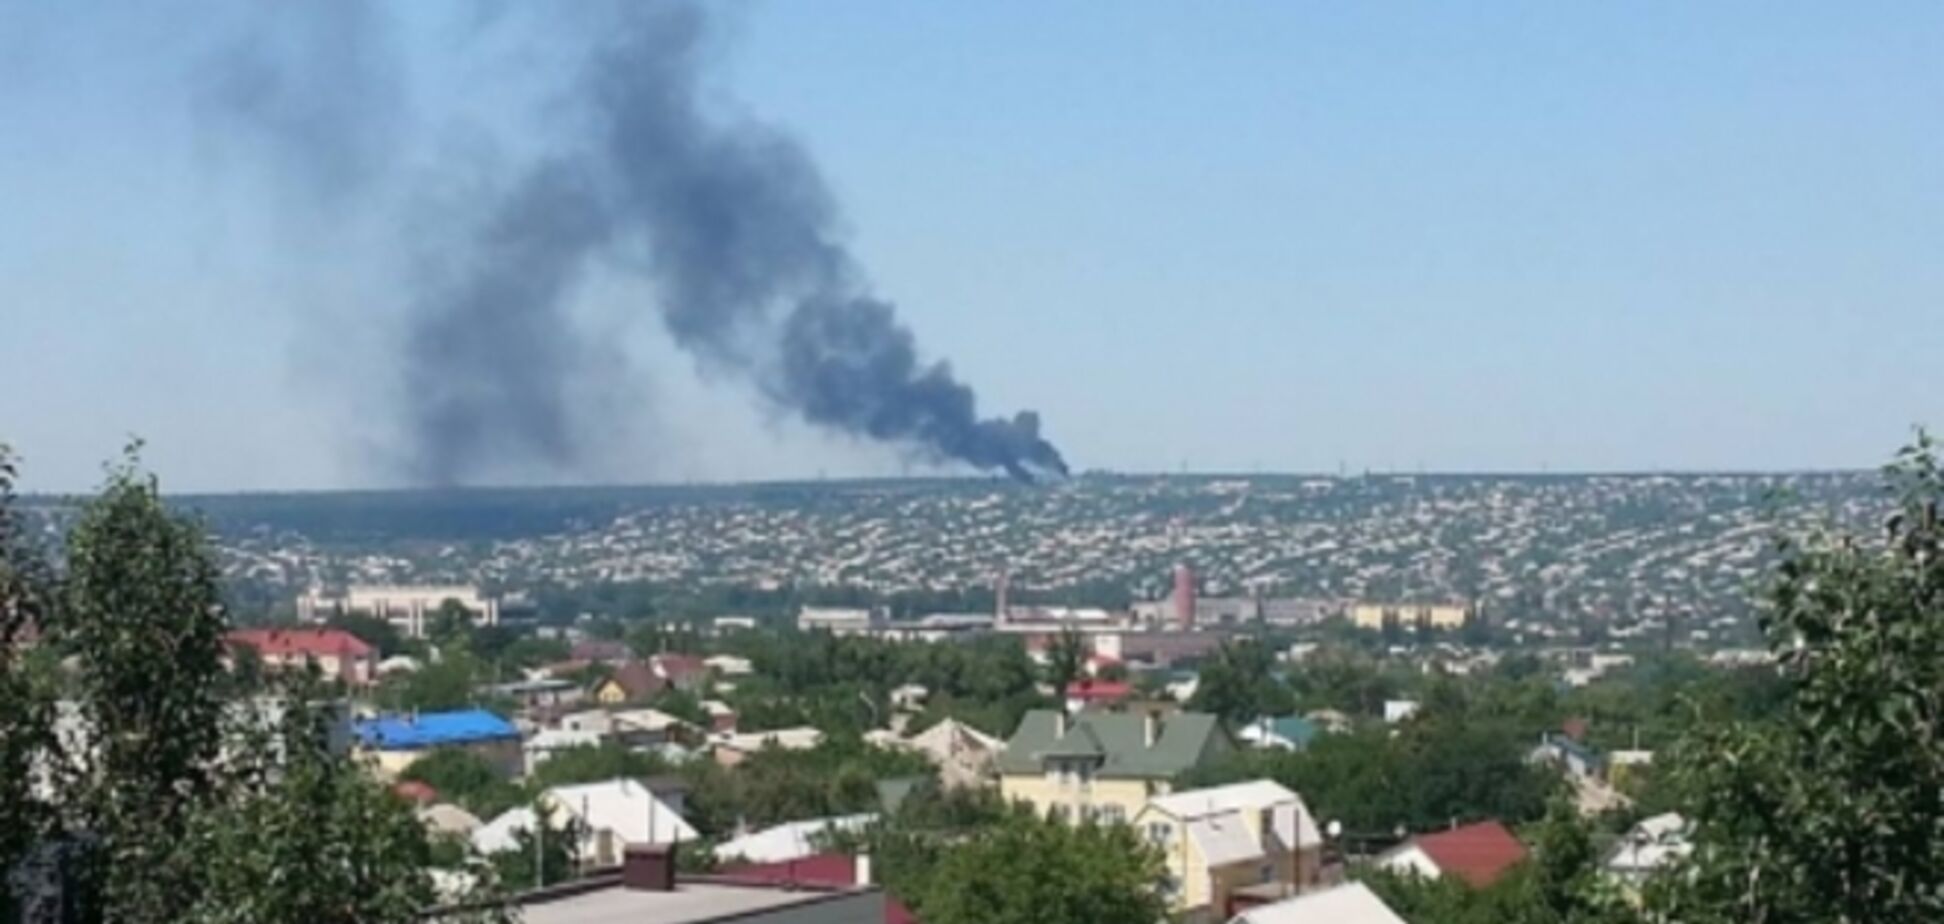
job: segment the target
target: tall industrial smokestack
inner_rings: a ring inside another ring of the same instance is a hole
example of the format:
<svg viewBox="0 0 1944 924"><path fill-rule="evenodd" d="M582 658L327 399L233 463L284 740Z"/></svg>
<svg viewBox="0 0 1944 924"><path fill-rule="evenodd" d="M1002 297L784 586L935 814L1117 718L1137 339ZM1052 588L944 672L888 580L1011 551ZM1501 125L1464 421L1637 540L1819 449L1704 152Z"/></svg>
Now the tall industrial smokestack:
<svg viewBox="0 0 1944 924"><path fill-rule="evenodd" d="M1193 628L1195 623L1196 596L1193 571L1186 563L1175 565L1174 574L1173 605L1175 620L1178 628L1185 631Z"/></svg>

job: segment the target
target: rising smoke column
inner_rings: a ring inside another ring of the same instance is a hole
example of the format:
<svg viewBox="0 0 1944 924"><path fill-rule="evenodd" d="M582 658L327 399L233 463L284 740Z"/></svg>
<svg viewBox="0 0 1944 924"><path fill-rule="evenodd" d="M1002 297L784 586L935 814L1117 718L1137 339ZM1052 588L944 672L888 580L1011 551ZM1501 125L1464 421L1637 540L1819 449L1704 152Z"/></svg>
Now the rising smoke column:
<svg viewBox="0 0 1944 924"><path fill-rule="evenodd" d="M762 125L712 123L697 104L698 43L705 23L697 7L687 4L627 8L607 42L591 56L586 80L606 158L620 188L614 212L643 234L659 289L662 319L677 342L708 360L730 363L753 373L766 396L810 423L867 438L914 447L931 458L953 460L1023 479L1068 473L1060 453L1039 434L1036 413L981 420L972 388L956 380L946 364L920 365L913 335L897 321L892 307L859 291L851 257L835 233L836 210L817 168L791 139ZM745 346L751 335L759 338L754 359ZM776 311L788 311L780 326L770 320Z"/></svg>
<svg viewBox="0 0 1944 924"><path fill-rule="evenodd" d="M595 266L639 275L647 283L642 314L658 318L676 344L706 368L741 376L765 400L811 425L1025 480L1067 474L1060 453L1040 435L1036 413L981 419L975 394L942 362L928 364L889 304L871 296L837 230L840 214L817 167L792 137L760 123L712 117L700 104L706 17L695 3L638 1L574 5L563 17L584 57L566 88L548 97L559 129L545 139L546 159L495 187L476 226L413 238L420 268L406 285L396 393L413 481L443 485L468 482L485 471L539 465L568 471L585 462L594 441L582 403L590 393L611 402L625 379L599 362L601 344L571 317L576 283ZM205 102L232 124L246 126L323 200L377 206L367 180L382 164L402 92L381 11L364 0L317 4L319 21L287 34L253 30L221 52L205 81ZM518 17L509 7L476 19L467 28L480 30Z"/></svg>

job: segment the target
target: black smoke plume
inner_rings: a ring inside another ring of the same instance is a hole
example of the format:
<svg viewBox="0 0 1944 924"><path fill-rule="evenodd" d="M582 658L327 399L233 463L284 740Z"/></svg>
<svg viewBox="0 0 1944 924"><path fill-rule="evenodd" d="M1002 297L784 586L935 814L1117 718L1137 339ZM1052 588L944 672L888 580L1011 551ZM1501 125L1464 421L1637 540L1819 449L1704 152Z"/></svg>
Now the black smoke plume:
<svg viewBox="0 0 1944 924"><path fill-rule="evenodd" d="M506 187L477 229L423 261L435 267L409 304L401 390L417 479L438 483L466 482L489 465L529 463L572 469L588 450L585 424L573 405L587 377L589 340L568 315L575 281L593 264L639 274L652 285L655 313L676 343L706 367L744 376L764 399L815 426L891 444L930 460L956 462L1026 480L1067 474L1060 452L1040 434L1036 413L982 419L974 392L942 362L928 364L888 303L872 298L837 230L839 213L816 165L789 136L762 124L711 115L700 104L707 19L696 3L643 1L571 8L583 56L578 73L556 99L555 123L571 126L546 140L551 156ZM262 117L292 109L280 94L261 106L243 85L235 109ZM281 86L274 70L255 75L272 88Z"/></svg>

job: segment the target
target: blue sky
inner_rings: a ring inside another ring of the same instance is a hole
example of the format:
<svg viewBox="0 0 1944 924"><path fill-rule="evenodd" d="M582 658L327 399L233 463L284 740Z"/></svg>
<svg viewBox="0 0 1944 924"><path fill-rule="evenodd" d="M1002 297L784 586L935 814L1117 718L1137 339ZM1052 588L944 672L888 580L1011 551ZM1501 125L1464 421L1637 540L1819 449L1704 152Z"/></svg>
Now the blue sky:
<svg viewBox="0 0 1944 924"><path fill-rule="evenodd" d="M1875 465L1921 422L1944 423L1944 37L1944 6L1924 3L1490 4L883 3L768 0L721 10L710 93L721 109L785 126L812 152L843 207L851 242L879 294L895 301L929 356L948 358L993 413L1033 407L1075 467L1126 470L1582 470L1836 467ZM396 286L395 213L355 209L274 180L257 151L212 131L193 101L198 64L231 24L216 6L203 21L125 8L0 0L0 433L27 458L29 488L83 488L129 433L141 433L166 484L192 490L386 484L385 328ZM637 362L642 396L613 451L576 471L516 473L520 480L656 481L898 473L899 453L815 432L763 409L742 385L701 371L642 323L614 331ZM466 49L458 13L419 5L386 35L403 91L372 154L401 198L441 151L510 158L546 139L516 35ZM616 278L583 292L591 310L642 298Z"/></svg>

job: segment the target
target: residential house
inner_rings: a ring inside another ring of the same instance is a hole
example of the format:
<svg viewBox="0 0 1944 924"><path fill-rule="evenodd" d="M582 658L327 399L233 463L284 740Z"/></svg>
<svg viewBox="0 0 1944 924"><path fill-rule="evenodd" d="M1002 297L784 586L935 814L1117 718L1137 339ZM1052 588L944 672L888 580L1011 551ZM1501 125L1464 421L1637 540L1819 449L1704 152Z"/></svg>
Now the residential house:
<svg viewBox="0 0 1944 924"><path fill-rule="evenodd" d="M813 727L800 727L748 733L719 733L710 739L709 745L718 764L727 767L736 766L752 755L764 749L773 747L785 750L806 750L817 747L823 740L823 732Z"/></svg>
<svg viewBox="0 0 1944 924"><path fill-rule="evenodd" d="M1322 730L1316 722L1298 714L1274 718L1266 716L1250 723L1237 732L1237 737L1245 743L1258 748L1303 751Z"/></svg>
<svg viewBox="0 0 1944 924"><path fill-rule="evenodd" d="M1407 924L1406 920L1397 914L1363 883L1353 882L1271 903L1241 908L1228 924Z"/></svg>
<svg viewBox="0 0 1944 924"><path fill-rule="evenodd" d="M1349 715L1338 710L1325 708L1312 711L1304 716L1317 725L1324 732L1334 734L1349 732L1355 724Z"/></svg>
<svg viewBox="0 0 1944 924"><path fill-rule="evenodd" d="M583 639L572 643L569 656L571 660L594 664L618 664L628 661L632 656L632 650L626 643L618 640L598 639Z"/></svg>
<svg viewBox="0 0 1944 924"><path fill-rule="evenodd" d="M437 803L417 810L417 817L429 833L437 836L465 840L469 840L472 834L482 826L480 819L461 807L451 803Z"/></svg>
<svg viewBox="0 0 1944 924"><path fill-rule="evenodd" d="M1211 763L1235 751L1236 746L1214 715L1186 712L1171 715L1087 712L1072 716L1057 710L1028 711L997 761L1003 798L1010 802L1026 801L1041 813L1070 820L1093 816L1108 821L1129 821L1155 796L1169 793L1174 777L1191 768Z"/></svg>
<svg viewBox="0 0 1944 924"><path fill-rule="evenodd" d="M649 664L654 674L670 687L689 692L700 692L706 688L712 676L710 668L702 658L692 655L663 653L651 656Z"/></svg>
<svg viewBox="0 0 1944 924"><path fill-rule="evenodd" d="M542 678L514 681L489 685L482 689L488 695L513 701L523 713L545 710L556 710L562 707L574 705L583 699L584 693L575 683L563 679Z"/></svg>
<svg viewBox="0 0 1944 924"><path fill-rule="evenodd" d="M1383 719L1388 724L1394 724L1405 721L1416 715L1420 708L1420 704L1413 700L1386 700L1383 705Z"/></svg>
<svg viewBox="0 0 1944 924"><path fill-rule="evenodd" d="M1527 857L1526 848L1498 821L1484 821L1439 832L1416 836L1380 856L1377 862L1382 867L1402 872L1412 872L1426 877L1453 876L1476 888L1487 887Z"/></svg>
<svg viewBox="0 0 1944 924"><path fill-rule="evenodd" d="M907 683L892 690L889 695L890 702L893 708L902 710L913 711L921 710L930 693L929 689L923 685L914 683Z"/></svg>
<svg viewBox="0 0 1944 924"><path fill-rule="evenodd" d="M1069 683L1065 691L1065 703L1068 713L1077 713L1092 709L1108 708L1123 703L1134 693L1132 685L1125 682L1107 681L1090 678L1083 678Z"/></svg>
<svg viewBox="0 0 1944 924"><path fill-rule="evenodd" d="M994 779L995 762L1006 743L956 719L947 718L911 737L902 737L892 731L880 730L866 734L866 740L881 747L911 750L925 755L938 769L940 784L948 789L989 785Z"/></svg>
<svg viewBox="0 0 1944 924"><path fill-rule="evenodd" d="M275 671L315 666L324 678L340 681L350 686L365 686L376 682L379 675L379 653L377 648L348 632L334 628L270 628L233 630L224 637L230 649L247 648L254 651L264 669Z"/></svg>
<svg viewBox="0 0 1944 924"><path fill-rule="evenodd" d="M596 748L603 743L606 737L598 732L560 728L538 731L524 741L523 748L525 774L531 776L545 763L559 752L579 748Z"/></svg>
<svg viewBox="0 0 1944 924"><path fill-rule="evenodd" d="M1684 859L1692 852L1691 825L1679 813L1664 813L1643 820L1634 825L1611 849L1603 862L1603 869L1608 878L1635 895L1647 879L1655 873Z"/></svg>
<svg viewBox="0 0 1944 924"><path fill-rule="evenodd" d="M738 677L752 675L754 670L753 664L750 659L731 655L719 654L704 659L704 663L713 671L725 677Z"/></svg>
<svg viewBox="0 0 1944 924"><path fill-rule="evenodd" d="M654 922L660 924L880 924L887 921L885 892L873 886L843 886L812 882L783 882L718 875L694 875L678 872L675 849L660 846L630 849L623 853L620 869L515 896L509 909L525 924L621 924L625 922ZM476 908L434 909L422 918L428 924L454 924L476 918Z"/></svg>
<svg viewBox="0 0 1944 924"><path fill-rule="evenodd" d="M1312 814L1297 794L1273 781L1259 780L1225 786L1177 792L1151 799L1133 819L1134 828L1163 856L1166 874L1163 891L1176 915L1187 921L1218 921L1227 918L1230 899L1246 890L1261 899L1281 898L1312 888L1320 881L1323 841Z"/></svg>
<svg viewBox="0 0 1944 924"><path fill-rule="evenodd" d="M1548 763L1556 766L1576 779L1603 780L1606 775L1607 763L1605 757L1596 749L1567 734L1543 734L1540 742L1527 757L1532 763Z"/></svg>
<svg viewBox="0 0 1944 924"><path fill-rule="evenodd" d="M630 847L695 841L700 835L683 817L680 810L648 781L617 779L603 782L547 788L535 800L549 815L555 828L570 818L582 828L578 857L589 867L613 866L621 862L623 852ZM474 849L485 855L518 849L520 832L534 830L535 814L531 806L520 806L501 814L472 833Z"/></svg>
<svg viewBox="0 0 1944 924"><path fill-rule="evenodd" d="M826 848L825 838L832 833L861 831L875 823L879 816L875 812L811 819L785 823L736 837L717 845L713 850L714 857L723 862L777 863L803 859L821 852Z"/></svg>
<svg viewBox="0 0 1944 924"><path fill-rule="evenodd" d="M628 661L621 664L593 686L590 692L592 700L603 706L615 706L643 701L666 689L669 684L647 661Z"/></svg>
<svg viewBox="0 0 1944 924"><path fill-rule="evenodd" d="M381 778L391 779L422 757L441 749L462 749L474 753L505 776L512 777L520 773L524 765L520 732L513 724L492 712L476 709L405 715L386 715L354 722L353 731L360 752L371 757Z"/></svg>

